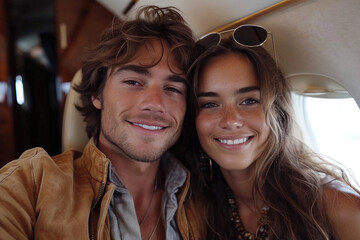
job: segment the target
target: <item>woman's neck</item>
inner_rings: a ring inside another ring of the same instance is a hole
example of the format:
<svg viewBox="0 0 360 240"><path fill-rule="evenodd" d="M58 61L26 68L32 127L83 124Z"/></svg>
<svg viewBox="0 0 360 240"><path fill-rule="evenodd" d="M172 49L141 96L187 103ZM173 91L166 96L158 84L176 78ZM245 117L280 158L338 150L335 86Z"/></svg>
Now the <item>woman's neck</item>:
<svg viewBox="0 0 360 240"><path fill-rule="evenodd" d="M235 172L223 171L223 175L228 185L232 191L234 196L240 218L245 228L248 232L255 233L258 228L258 221L260 217L260 212L264 205L264 201L261 199L260 195L253 191L254 187L254 174L247 173L241 172Z"/></svg>
<svg viewBox="0 0 360 240"><path fill-rule="evenodd" d="M233 192L236 199L238 201L244 202L249 204L250 205L254 203L253 189L255 178L255 174L250 169L237 171L230 171L222 169L221 170L223 175L228 185Z"/></svg>

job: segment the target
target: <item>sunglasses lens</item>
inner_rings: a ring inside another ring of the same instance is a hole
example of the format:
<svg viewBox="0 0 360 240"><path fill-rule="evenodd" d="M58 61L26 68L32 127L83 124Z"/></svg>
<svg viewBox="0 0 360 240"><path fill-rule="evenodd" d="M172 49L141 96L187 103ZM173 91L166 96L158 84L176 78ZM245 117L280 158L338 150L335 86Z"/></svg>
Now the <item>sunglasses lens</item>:
<svg viewBox="0 0 360 240"><path fill-rule="evenodd" d="M216 45L220 42L221 37L220 34L216 33L211 33L207 35L206 35L199 40L198 43L201 46L205 48L207 48Z"/></svg>
<svg viewBox="0 0 360 240"><path fill-rule="evenodd" d="M258 46L262 44L263 44L267 37L267 30L259 26L245 25L246 26L241 26L239 27L235 30L233 35L235 40L240 44L247 46Z"/></svg>

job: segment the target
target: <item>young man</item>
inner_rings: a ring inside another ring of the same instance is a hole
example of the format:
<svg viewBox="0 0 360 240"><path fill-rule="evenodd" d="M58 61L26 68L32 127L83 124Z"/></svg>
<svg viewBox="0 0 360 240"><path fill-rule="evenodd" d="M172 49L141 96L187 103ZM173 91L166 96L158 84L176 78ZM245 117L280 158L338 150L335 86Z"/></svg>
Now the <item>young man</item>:
<svg viewBox="0 0 360 240"><path fill-rule="evenodd" d="M87 132L91 139L82 153L68 151L52 158L43 150L39 148L28 150L19 159L8 164L0 172L0 236L4 239L177 239L198 239L202 238L193 201L188 201L189 174L168 150L177 142L180 137L185 116L189 85L185 75L192 60L194 41L191 31L177 11L171 8L160 8L153 6L142 9L135 20L115 24L104 32L98 44L92 49L88 50L83 59L83 82L75 89L81 94L82 106L78 108L84 116L87 123Z"/></svg>

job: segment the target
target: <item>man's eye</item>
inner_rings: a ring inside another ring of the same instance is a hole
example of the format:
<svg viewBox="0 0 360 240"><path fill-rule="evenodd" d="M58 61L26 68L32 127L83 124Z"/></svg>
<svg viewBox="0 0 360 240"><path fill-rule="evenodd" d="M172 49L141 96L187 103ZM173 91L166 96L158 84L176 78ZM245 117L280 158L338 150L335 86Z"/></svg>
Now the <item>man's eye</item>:
<svg viewBox="0 0 360 240"><path fill-rule="evenodd" d="M177 88L169 87L165 89L171 92L182 94L182 91L178 90Z"/></svg>
<svg viewBox="0 0 360 240"><path fill-rule="evenodd" d="M138 81L132 80L127 80L123 82L127 84L130 85L141 85Z"/></svg>

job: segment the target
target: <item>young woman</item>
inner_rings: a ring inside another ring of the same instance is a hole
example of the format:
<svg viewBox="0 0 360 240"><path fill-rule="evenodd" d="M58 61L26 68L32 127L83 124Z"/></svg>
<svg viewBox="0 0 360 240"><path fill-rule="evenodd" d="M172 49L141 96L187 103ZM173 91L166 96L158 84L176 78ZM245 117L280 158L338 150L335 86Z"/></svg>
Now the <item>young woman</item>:
<svg viewBox="0 0 360 240"><path fill-rule="evenodd" d="M299 140L293 114L289 84L270 55L261 47L250 48L242 46L231 38L224 39L212 46L200 49L199 56L188 73L193 80L193 107L192 112L196 127L197 136L192 137L197 140L191 145L197 157L191 164L196 191L204 203L207 226L207 239L300 239L304 240L337 239L360 239L360 204L359 191L351 185L343 171L327 162L313 152Z"/></svg>

